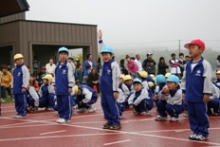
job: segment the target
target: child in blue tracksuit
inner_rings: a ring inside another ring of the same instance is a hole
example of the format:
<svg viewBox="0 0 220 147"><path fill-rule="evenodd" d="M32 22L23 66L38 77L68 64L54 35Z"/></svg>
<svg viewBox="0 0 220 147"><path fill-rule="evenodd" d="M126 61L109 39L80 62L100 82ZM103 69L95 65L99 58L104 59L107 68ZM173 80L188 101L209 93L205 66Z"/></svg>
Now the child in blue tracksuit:
<svg viewBox="0 0 220 147"><path fill-rule="evenodd" d="M127 97L126 96L125 107L128 108L129 107L128 103L128 99L133 92L134 92L132 82L133 80L131 76L130 75L127 75L123 76L123 78L124 84L122 84L128 88L125 88L129 90L129 93ZM120 89L120 84L119 87Z"/></svg>
<svg viewBox="0 0 220 147"><path fill-rule="evenodd" d="M220 91L218 87L214 84L212 84L212 96L210 96L210 100L207 105L208 109L208 114L211 115L218 116L218 115L220 111L220 98L219 100L220 96ZM212 108L213 110L213 111L211 110Z"/></svg>
<svg viewBox="0 0 220 147"><path fill-rule="evenodd" d="M189 136L190 141L191 140L196 140L201 141L206 140L209 134L208 127L209 129L209 120L207 114L207 104L210 99L210 95L212 94L212 85L211 81L212 75L212 69L210 63L202 57L201 56L201 55L205 49L205 45L203 41L199 40L194 40L184 46L189 49L189 53L192 59L192 60L187 62L185 70L181 83L183 91L183 99L187 102L187 106L189 119L190 127L193 132L193 134Z"/></svg>
<svg viewBox="0 0 220 147"><path fill-rule="evenodd" d="M182 103L182 91L179 84L180 81L178 77L174 75L172 75L168 77L167 81L167 85L163 88L159 94L159 99L157 103L157 111L159 114L159 116L154 120L159 121L163 121L167 120L167 114L169 114L171 118L169 120L174 122L178 121L178 118L179 114L181 114L184 110Z"/></svg>
<svg viewBox="0 0 220 147"><path fill-rule="evenodd" d="M101 105L104 113L104 117L107 121L107 123L103 125L103 129L106 129L117 130L121 128L121 126L119 118L119 111L117 105L116 99L117 99L119 94L118 93L119 82L120 74L120 69L117 63L111 58L113 58L113 54L114 52L112 47L108 46L104 46L101 50L102 61L104 62L102 67L100 84L101 98Z"/></svg>
<svg viewBox="0 0 220 147"><path fill-rule="evenodd" d="M156 76L155 79L156 86L155 89L155 94L153 98L153 99L157 105L157 103L159 98L159 95L158 95L160 91L164 88L165 85L166 87L166 81L164 75L160 74Z"/></svg>
<svg viewBox="0 0 220 147"><path fill-rule="evenodd" d="M25 118L26 114L26 108L27 104L26 99L26 91L28 87L29 84L30 74L27 68L24 64L23 54L17 54L14 56L14 60L16 64L15 70L14 68L13 73L13 80L12 89L14 96L15 103L15 107L17 114L12 117L18 119L22 118Z"/></svg>
<svg viewBox="0 0 220 147"><path fill-rule="evenodd" d="M39 106L40 108L45 107L46 107L47 110L54 110L55 108L55 92L52 84L53 78L50 74L45 75L43 78L44 82L43 86L42 84L39 91L40 99Z"/></svg>
<svg viewBox="0 0 220 147"><path fill-rule="evenodd" d="M71 65L68 61L68 57L69 51L66 47L60 47L58 51L59 57L59 62L56 67L55 72L55 81L54 83L57 102L56 108L58 112L60 118L56 121L59 123L65 123L70 122L72 113L71 98L72 88L74 85L75 80L73 74L73 70Z"/></svg>
<svg viewBox="0 0 220 147"><path fill-rule="evenodd" d="M216 73L216 81L214 83L220 90L220 70L217 70Z"/></svg>
<svg viewBox="0 0 220 147"><path fill-rule="evenodd" d="M143 87L142 82L140 79L136 78L135 78L133 82L133 87L135 92L132 94L131 95L128 100L129 107L132 109L134 109L134 114L146 115L148 112L148 111L152 109L153 105L153 101L149 96L148 91Z"/></svg>
<svg viewBox="0 0 220 147"><path fill-rule="evenodd" d="M96 103L98 98L98 96L97 92L96 92L90 87L86 85L81 85L78 89L78 91L76 95L76 102L78 106L78 111L79 113L88 112L95 112L96 110L96 108L91 106L93 105L92 104Z"/></svg>

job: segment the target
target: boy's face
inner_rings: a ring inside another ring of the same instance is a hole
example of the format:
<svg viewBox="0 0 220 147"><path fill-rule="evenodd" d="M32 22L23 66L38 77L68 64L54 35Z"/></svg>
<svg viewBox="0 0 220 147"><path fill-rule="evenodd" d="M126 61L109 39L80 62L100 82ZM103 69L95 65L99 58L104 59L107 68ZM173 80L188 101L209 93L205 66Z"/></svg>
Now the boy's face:
<svg viewBox="0 0 220 147"><path fill-rule="evenodd" d="M176 56L174 55L173 54L172 59L176 59Z"/></svg>
<svg viewBox="0 0 220 147"><path fill-rule="evenodd" d="M18 59L15 60L16 65L22 65L24 63L24 59L22 58Z"/></svg>
<svg viewBox="0 0 220 147"><path fill-rule="evenodd" d="M49 84L49 81L46 79L43 80L44 84Z"/></svg>
<svg viewBox="0 0 220 147"><path fill-rule="evenodd" d="M136 91L140 91L143 87L142 84L138 83L134 83L133 85L133 89Z"/></svg>
<svg viewBox="0 0 220 147"><path fill-rule="evenodd" d="M127 80L126 79L125 84L129 86L132 85L132 80Z"/></svg>
<svg viewBox="0 0 220 147"><path fill-rule="evenodd" d="M80 64L79 69L82 69L82 65L81 66Z"/></svg>
<svg viewBox="0 0 220 147"><path fill-rule="evenodd" d="M102 53L101 56L102 56L102 60L105 62L107 62L112 59L112 55L109 53Z"/></svg>
<svg viewBox="0 0 220 147"><path fill-rule="evenodd" d="M191 57L195 57L201 55L201 53L204 51L196 45L191 44L189 47L189 54Z"/></svg>
<svg viewBox="0 0 220 147"><path fill-rule="evenodd" d="M219 79L220 79L220 74L216 74L216 78Z"/></svg>
<svg viewBox="0 0 220 147"><path fill-rule="evenodd" d="M181 59L183 59L185 57L182 55L178 57Z"/></svg>
<svg viewBox="0 0 220 147"><path fill-rule="evenodd" d="M66 52L62 52L60 53L59 54L59 58L61 62L65 62L67 59L68 58L68 54Z"/></svg>
<svg viewBox="0 0 220 147"><path fill-rule="evenodd" d="M179 85L173 82L167 82L167 87L171 90L175 90L178 86Z"/></svg>

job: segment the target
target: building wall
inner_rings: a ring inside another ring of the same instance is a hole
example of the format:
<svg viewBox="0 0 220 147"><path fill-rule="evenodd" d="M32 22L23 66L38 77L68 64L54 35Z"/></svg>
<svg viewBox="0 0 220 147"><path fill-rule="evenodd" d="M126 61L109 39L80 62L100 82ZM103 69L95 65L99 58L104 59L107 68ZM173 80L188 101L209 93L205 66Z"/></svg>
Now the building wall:
<svg viewBox="0 0 220 147"><path fill-rule="evenodd" d="M26 16L24 11L23 13L21 13L10 15L5 17L1 17L0 20L0 24L3 23L5 23L17 20L25 20Z"/></svg>

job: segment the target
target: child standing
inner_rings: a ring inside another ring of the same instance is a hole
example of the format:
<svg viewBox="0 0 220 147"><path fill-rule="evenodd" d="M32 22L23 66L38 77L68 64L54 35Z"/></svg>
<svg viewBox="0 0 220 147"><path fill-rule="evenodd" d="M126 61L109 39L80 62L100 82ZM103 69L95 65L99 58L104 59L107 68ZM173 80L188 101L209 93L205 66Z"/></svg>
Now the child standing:
<svg viewBox="0 0 220 147"><path fill-rule="evenodd" d="M17 54L14 56L14 60L16 64L15 70L14 68L13 72L13 75L12 88L14 96L15 102L15 106L17 114L14 116L12 117L15 118L19 119L21 118L25 118L26 114L26 108L27 104L26 99L26 94L25 94L29 84L30 74L27 68L24 64L24 58L22 54Z"/></svg>
<svg viewBox="0 0 220 147"><path fill-rule="evenodd" d="M76 70L75 75L76 80L79 85L82 85L83 83L83 68L81 64L79 64Z"/></svg>
<svg viewBox="0 0 220 147"><path fill-rule="evenodd" d="M220 90L220 70L217 70L216 73L216 81L214 83Z"/></svg>
<svg viewBox="0 0 220 147"><path fill-rule="evenodd" d="M153 100L151 99L150 98L147 90L143 87L142 82L140 79L136 78L137 79L134 79L133 83L134 91L136 91L132 94L131 95L128 100L129 107L132 109L134 109L134 114L147 115L148 111L152 109L153 105Z"/></svg>
<svg viewBox="0 0 220 147"><path fill-rule="evenodd" d="M75 80L73 74L73 70L71 65L68 61L68 57L69 51L66 47L60 47L58 51L59 57L59 62L56 67L55 72L55 91L57 98L57 104L56 108L58 111L59 116L60 118L56 121L59 123L65 123L70 122L72 113L71 103L71 99L70 96L72 92L72 88L74 85Z"/></svg>
<svg viewBox="0 0 220 147"><path fill-rule="evenodd" d="M210 98L209 98L212 93L212 85L211 81L212 75L212 69L210 63L201 56L205 49L205 45L204 42L198 39L199 40L193 40L189 43L184 46L185 48L189 49L189 53L192 59L192 60L187 62L184 74L182 80L183 98L187 103L188 112L190 127L193 132L193 135L190 135L189 138L191 140L197 140L201 141L206 140L209 134L208 127L209 129L209 120L207 114L207 103L209 102Z"/></svg>
<svg viewBox="0 0 220 147"><path fill-rule="evenodd" d="M108 46L106 46L101 49L101 53L102 59L104 63L102 67L101 78L100 84L101 98L101 103L104 114L104 116L107 121L107 123L103 125L103 129L106 129L117 130L121 128L121 126L119 118L119 111L117 105L116 100L118 97L118 92L120 73L120 69L117 63L112 59L113 55L114 52L112 47Z"/></svg>
<svg viewBox="0 0 220 147"><path fill-rule="evenodd" d="M176 122L177 120L178 122L178 115L182 113L184 109L182 105L182 91L179 85L179 81L180 82L178 77L174 75L171 75L167 80L167 86L164 87L160 94L159 99L157 103L157 110L159 114L159 116L154 120L158 121L162 121L167 120L167 113L169 114L171 118L170 121Z"/></svg>

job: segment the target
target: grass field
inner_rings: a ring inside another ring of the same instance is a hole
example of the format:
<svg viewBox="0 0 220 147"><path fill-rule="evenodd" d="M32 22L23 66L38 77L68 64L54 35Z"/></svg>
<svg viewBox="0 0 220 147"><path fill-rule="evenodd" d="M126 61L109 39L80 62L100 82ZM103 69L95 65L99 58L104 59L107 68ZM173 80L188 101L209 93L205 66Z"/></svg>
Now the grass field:
<svg viewBox="0 0 220 147"><path fill-rule="evenodd" d="M6 98L4 103L3 101L2 104L9 103L14 103L14 102L12 98Z"/></svg>

